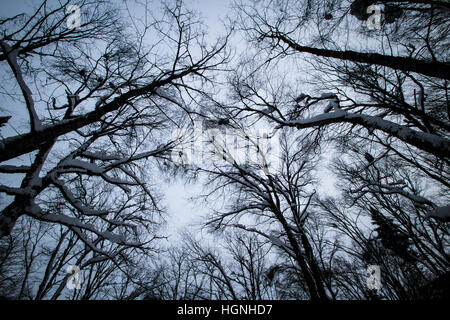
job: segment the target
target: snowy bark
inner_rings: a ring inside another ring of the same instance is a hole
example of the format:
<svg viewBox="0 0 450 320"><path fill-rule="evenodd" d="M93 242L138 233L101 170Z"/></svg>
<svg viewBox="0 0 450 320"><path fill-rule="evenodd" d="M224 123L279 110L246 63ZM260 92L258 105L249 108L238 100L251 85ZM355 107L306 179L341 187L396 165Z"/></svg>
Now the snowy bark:
<svg viewBox="0 0 450 320"><path fill-rule="evenodd" d="M327 57L350 61L384 66L399 70L420 73L429 76L450 80L450 64L443 62L419 60L407 57L400 57L383 55L376 53L362 53L349 50L345 51L340 51L302 46L289 39L285 36L280 34L267 35L267 37L280 40L296 51L301 52L310 53L318 56Z"/></svg>

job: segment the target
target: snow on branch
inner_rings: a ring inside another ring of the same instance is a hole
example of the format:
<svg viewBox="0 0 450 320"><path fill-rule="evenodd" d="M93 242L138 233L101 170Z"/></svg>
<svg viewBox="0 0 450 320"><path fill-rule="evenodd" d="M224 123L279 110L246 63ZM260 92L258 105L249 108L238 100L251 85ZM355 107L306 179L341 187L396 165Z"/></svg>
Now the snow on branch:
<svg viewBox="0 0 450 320"><path fill-rule="evenodd" d="M81 169L82 172L90 173L94 175L102 175L104 171L104 169L96 165L96 164L83 161L71 158L67 158L69 159L66 159L60 163L60 167L65 169L68 168L76 168Z"/></svg>
<svg viewBox="0 0 450 320"><path fill-rule="evenodd" d="M409 199L413 202L420 204L432 204L432 202L425 198L421 196L412 194L400 188L389 185L382 184L375 181L369 181L369 191L375 193L382 192L380 193L387 194L399 194ZM382 190L370 188L371 186L375 186L382 189L384 190Z"/></svg>
<svg viewBox="0 0 450 320"><path fill-rule="evenodd" d="M101 152L94 152L86 151L82 153L81 156L82 157L92 160L107 161L117 160L121 160L123 158L119 155L121 154L108 153L103 151Z"/></svg>
<svg viewBox="0 0 450 320"><path fill-rule="evenodd" d="M148 158L162 153L170 150L172 146L173 142L170 142L154 150L148 151L133 155L129 157L124 157L120 159L115 159L113 160L117 160L106 167L106 171L112 168L120 166L122 164L124 164L135 161Z"/></svg>
<svg viewBox="0 0 450 320"><path fill-rule="evenodd" d="M34 106L34 102L30 88L28 87L23 78L23 75L17 60L19 49L13 49L4 41L0 39L0 45L7 59L7 61L12 71L21 90L25 100L29 115L30 119L31 130L32 132L42 130L42 124L37 114Z"/></svg>
<svg viewBox="0 0 450 320"><path fill-rule="evenodd" d="M148 188L147 189L146 183L142 182L141 179L137 176L131 171L123 167L119 168L126 174L130 177L135 181L134 185L139 185L152 200L155 204L155 201L152 194Z"/></svg>

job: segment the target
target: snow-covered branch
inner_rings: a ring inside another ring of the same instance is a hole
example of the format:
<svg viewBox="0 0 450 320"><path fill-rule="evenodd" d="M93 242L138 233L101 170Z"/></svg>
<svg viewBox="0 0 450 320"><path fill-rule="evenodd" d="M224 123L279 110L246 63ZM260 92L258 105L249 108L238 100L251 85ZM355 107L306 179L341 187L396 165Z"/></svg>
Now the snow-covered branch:
<svg viewBox="0 0 450 320"><path fill-rule="evenodd" d="M12 195L26 195L27 193L27 191L21 188L9 187L4 185L0 185L0 192L7 193L5 194Z"/></svg>
<svg viewBox="0 0 450 320"><path fill-rule="evenodd" d="M76 198L66 185L65 185L63 181L57 179L53 179L53 183L59 190L66 200L74 207L78 210L84 215L89 216L104 216L108 214L108 212L106 211L98 210L85 206L80 200Z"/></svg>
<svg viewBox="0 0 450 320"><path fill-rule="evenodd" d="M428 217L432 217L438 220L445 222L450 222L450 205L445 206L437 207L429 211L427 214Z"/></svg>

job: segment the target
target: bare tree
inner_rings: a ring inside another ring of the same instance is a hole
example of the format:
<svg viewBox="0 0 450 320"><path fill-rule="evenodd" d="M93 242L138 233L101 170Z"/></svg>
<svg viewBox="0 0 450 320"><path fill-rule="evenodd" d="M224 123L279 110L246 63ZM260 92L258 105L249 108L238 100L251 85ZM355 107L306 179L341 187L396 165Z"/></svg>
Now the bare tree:
<svg viewBox="0 0 450 320"><path fill-rule="evenodd" d="M217 198L226 195L224 207L214 212L209 219L208 224L214 229L233 227L258 234L263 237L284 252L288 257L294 261L306 285L306 290L312 299L328 299L324 285L320 268L317 262L310 240L305 223L309 213L309 206L315 193L312 187L312 172L315 162L315 150L320 133L314 131L301 137L289 136L293 133L289 131L281 133L281 142L275 140L271 143L281 143L281 152L274 157L281 157L281 164L270 169L269 162L266 152L250 134L241 129L241 135L246 138L250 147L258 156L259 161L255 163L242 162L232 157L232 152L218 140L210 140L212 148L216 155L223 156L224 161L214 161L211 166L200 167L200 171L208 174L207 192L202 198L215 202Z"/></svg>

